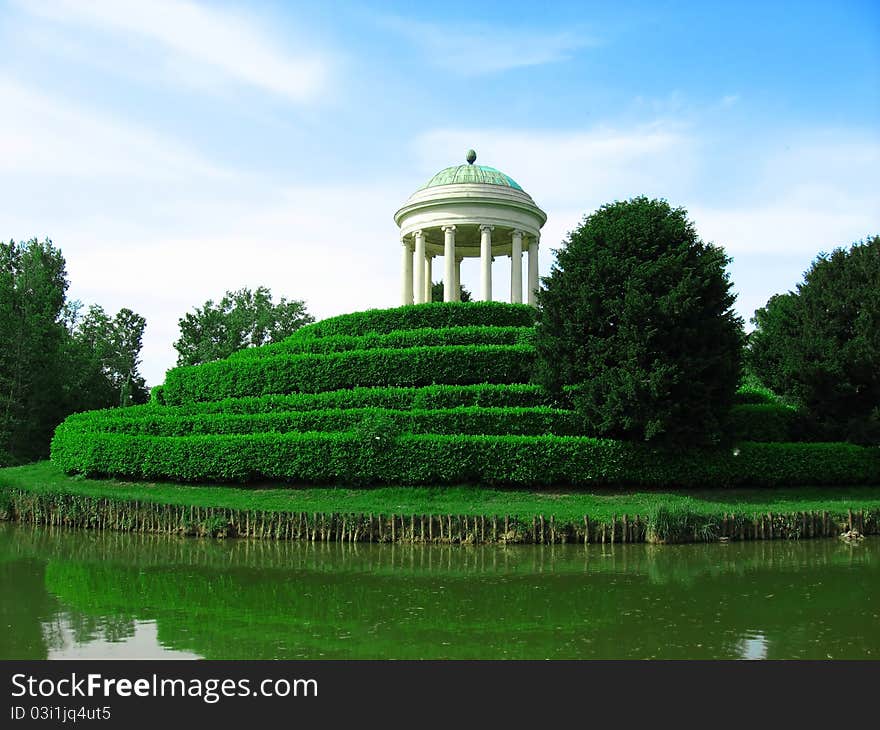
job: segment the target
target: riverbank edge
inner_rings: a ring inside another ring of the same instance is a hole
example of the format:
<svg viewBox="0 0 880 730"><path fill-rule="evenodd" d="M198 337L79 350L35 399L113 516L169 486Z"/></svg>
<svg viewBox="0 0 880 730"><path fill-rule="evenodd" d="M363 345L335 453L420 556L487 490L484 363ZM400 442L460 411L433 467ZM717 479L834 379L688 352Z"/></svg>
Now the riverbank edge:
<svg viewBox="0 0 880 730"><path fill-rule="evenodd" d="M559 517L551 512L527 515L481 512L478 505L470 514L435 514L390 509L383 512L310 511L257 508L247 509L199 504L165 503L148 497L137 499L78 493L74 488L30 489L0 481L0 519L31 525L203 537L340 542L472 544L675 543L754 540L832 538L852 530L864 535L880 535L880 506L869 507L828 505L828 509L765 511L755 510L706 512L662 503L645 513L624 513L598 518L585 514L577 518ZM112 492L114 482L108 482L107 491Z"/></svg>

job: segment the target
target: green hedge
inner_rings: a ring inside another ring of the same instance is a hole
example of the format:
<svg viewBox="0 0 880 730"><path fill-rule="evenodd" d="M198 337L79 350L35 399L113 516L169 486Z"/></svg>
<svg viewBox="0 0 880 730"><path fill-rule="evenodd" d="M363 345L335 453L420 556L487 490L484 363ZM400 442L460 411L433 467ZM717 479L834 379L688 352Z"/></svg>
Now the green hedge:
<svg viewBox="0 0 880 730"><path fill-rule="evenodd" d="M552 396L536 385L522 384L477 384L473 385L434 385L419 387L360 387L315 393L302 393L221 399L217 401L195 402L177 406L158 407L155 403L71 414L66 421L73 422L98 416L111 415L116 418L136 419L158 415L191 415L217 413L240 414L333 409L384 408L399 410L416 409L452 408L473 406L492 407L516 407L557 406Z"/></svg>
<svg viewBox="0 0 880 730"><path fill-rule="evenodd" d="M398 330L476 326L515 327L531 327L535 323L536 311L533 306L522 304L508 304L497 302L470 302L466 303L431 303L405 306L389 309L375 309L336 316L302 328L288 339L344 335L349 336L360 336L372 333L388 333Z"/></svg>
<svg viewBox="0 0 880 730"><path fill-rule="evenodd" d="M468 346L420 347L402 349L381 349L321 354L301 354L258 359L222 360L196 366L176 368L168 372L163 393L165 402L170 405L196 401L211 401L223 398L299 392L317 392L369 385L417 386L438 383L454 384L491 383L523 383L530 379L534 357L534 347L523 345L498 346L490 345L466 345Z"/></svg>
<svg viewBox="0 0 880 730"><path fill-rule="evenodd" d="M290 338L277 343L240 350L231 355L229 359L245 359L267 357L285 354L325 353L384 348L396 349L426 346L467 345L498 345L533 344L534 327L482 327L453 327L437 329L427 328L397 331L386 334L371 334L360 336L337 335L324 337Z"/></svg>
<svg viewBox="0 0 880 730"><path fill-rule="evenodd" d="M347 430L362 417L375 415L373 411L418 412L417 433L456 433L454 422L444 421L431 431L429 414L444 411L490 410L499 412L485 415L490 420L483 426L462 422L461 433L577 434L581 432L575 425L574 415L537 385L513 384L481 384L461 386L438 385L419 387L356 388L324 392L223 399L219 401L190 403L180 406L158 407L153 404L72 414L66 421L89 430L106 429L131 433L163 433L159 425L125 425L140 420L165 425L175 420L192 424L175 426L174 433L239 433L273 430ZM777 403L735 405L728 420L732 441L790 442L810 440L801 413L789 407ZM555 420L551 424L541 420L519 425L515 420L524 416L520 411L551 412ZM267 415L263 426L248 427L245 420L234 420L246 415ZM230 417L229 425L209 424L209 420L219 416ZM510 428L504 429L503 409L510 410ZM300 413L315 411L321 414L299 418Z"/></svg>
<svg viewBox="0 0 880 730"><path fill-rule="evenodd" d="M758 388L751 386L743 386L738 389L735 396L735 401L739 404L770 405L779 404L781 400L766 388Z"/></svg>
<svg viewBox="0 0 880 730"><path fill-rule="evenodd" d="M800 412L793 408L779 403L765 403L736 404L731 410L728 420L728 427L735 440L742 440L766 442L784 442L805 440L804 420Z"/></svg>
<svg viewBox="0 0 880 730"><path fill-rule="evenodd" d="M744 443L734 450L697 450L675 453L663 453L640 444L583 437L537 436L404 435L394 438L369 430L353 433L304 433L165 437L111 433L88 433L61 425L52 442L52 460L67 472L141 479L197 482L274 480L349 485L381 484L444 485L466 483L502 484L529 487L614 485L618 486L695 487L806 485L836 485L880 482L880 449L841 444L806 444Z"/></svg>
<svg viewBox="0 0 880 730"><path fill-rule="evenodd" d="M162 408L141 418L128 418L105 412L93 412L70 422L70 429L91 432L111 432L165 436L178 436L196 434L243 434L273 432L352 431L365 424L380 425L389 433L500 434L539 435L543 434L576 435L580 433L574 412L544 407L522 408L498 408L465 407L449 409L427 410L395 410L379 408L334 409L250 414L219 413L194 415L166 414Z"/></svg>

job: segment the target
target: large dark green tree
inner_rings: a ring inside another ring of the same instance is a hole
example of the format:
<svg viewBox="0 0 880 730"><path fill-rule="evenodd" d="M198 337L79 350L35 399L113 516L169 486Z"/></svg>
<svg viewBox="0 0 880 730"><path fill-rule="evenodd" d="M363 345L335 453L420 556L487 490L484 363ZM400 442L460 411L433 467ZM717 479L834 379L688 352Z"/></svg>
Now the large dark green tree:
<svg viewBox="0 0 880 730"><path fill-rule="evenodd" d="M538 377L548 388L560 393L568 386L587 433L676 447L715 443L722 439L726 417L733 402L742 367L743 323L733 310L735 297L726 267L730 261L721 248L701 241L683 208L674 209L665 201L640 197L603 206L570 233L557 253L557 260L538 295L540 309L536 343L539 354Z"/></svg>
<svg viewBox="0 0 880 730"><path fill-rule="evenodd" d="M193 365L224 358L237 350L280 341L301 327L314 321L314 317L308 313L304 301L281 298L277 304L273 303L271 290L265 287L258 287L255 291L245 288L227 292L218 304L209 299L201 308L197 308L179 320L180 338L173 344L178 352L177 365Z"/></svg>
<svg viewBox="0 0 880 730"><path fill-rule="evenodd" d="M0 243L0 464L28 461L47 455L53 429L64 417L74 411L144 402L148 398L144 381L138 371L140 349L145 323L144 318L125 308L112 318L95 305L83 316L81 303L65 301L68 285L64 256L50 241L32 241Z"/></svg>
<svg viewBox="0 0 880 730"><path fill-rule="evenodd" d="M846 248L840 248L816 258L795 291L774 296L754 316L755 329L750 336L747 356L750 369L768 386L804 409L819 437L877 444L880 440L880 235Z"/></svg>
<svg viewBox="0 0 880 730"><path fill-rule="evenodd" d="M0 243L0 461L29 460L45 453L52 430L59 420L59 395L64 374L60 365L65 333L61 318L67 287L65 261L60 251L48 239L42 242L33 239L24 243Z"/></svg>

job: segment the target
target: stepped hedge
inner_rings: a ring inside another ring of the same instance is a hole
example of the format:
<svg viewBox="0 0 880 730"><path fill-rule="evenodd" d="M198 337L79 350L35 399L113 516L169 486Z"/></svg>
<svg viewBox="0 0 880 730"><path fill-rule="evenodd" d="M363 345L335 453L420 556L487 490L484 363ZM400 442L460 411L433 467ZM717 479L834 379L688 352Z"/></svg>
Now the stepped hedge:
<svg viewBox="0 0 880 730"><path fill-rule="evenodd" d="M880 449L841 444L744 443L735 449L696 449L683 452L661 452L641 444L584 437L540 436L402 435L388 438L372 431L327 433L272 433L241 435L199 435L172 437L85 432L61 426L52 442L52 460L67 472L155 480L244 482L268 479L298 482L358 485L375 484L425 484L444 485L466 483L500 484L530 488L609 485L622 486L703 487L878 483L880 479Z"/></svg>
<svg viewBox="0 0 880 730"><path fill-rule="evenodd" d="M170 415L160 411L137 418L127 418L111 412L101 412L70 422L67 428L87 432L110 432L166 436L177 436L195 434L243 434L273 432L352 431L364 424L382 423L392 435L406 432L417 433L462 434L576 435L580 432L575 414L571 411L545 407L509 408L462 407L451 409L422 409L396 410L381 408L332 409L244 414L217 413L193 415Z"/></svg>
<svg viewBox="0 0 880 730"><path fill-rule="evenodd" d="M379 387L359 387L314 393L272 394L263 396L228 398L215 401L193 402L177 406L160 406L163 413L193 414L198 413L257 413L275 411L317 410L329 408L353 408L376 407L396 409L423 408L450 408L470 406L497 407L527 407L556 404L554 398L539 386L526 384L492 384L448 385L438 384L418 387L397 386ZM75 414L71 415L68 420L90 417L90 413L112 413L122 417L137 418L157 412L156 402L145 405Z"/></svg>
<svg viewBox="0 0 880 730"><path fill-rule="evenodd" d="M517 393L529 406L482 407L469 404L488 386L464 387L450 393L454 405L447 407L426 397L425 389L379 388L293 396L268 396L250 399L233 399L212 403L201 403L175 408L131 408L86 412L67 419L68 427L84 431L99 431L166 436L196 434L217 434L308 431L344 431L356 429L362 422L383 418L393 433L556 435L583 435L585 431L575 413L570 410L531 404L536 394L528 391ZM736 405L731 412L730 425L733 441L784 442L802 440L798 412L783 405ZM469 405L459 405L466 399Z"/></svg>
<svg viewBox="0 0 880 730"><path fill-rule="evenodd" d="M536 320L536 310L527 304L509 304L497 302L470 302L466 303L430 303L404 306L388 309L374 309L331 317L298 330L291 338L322 337L341 335L360 336L375 333L386 333L399 330L477 326L504 327L532 327Z"/></svg>
<svg viewBox="0 0 880 730"><path fill-rule="evenodd" d="M171 405L233 397L300 392L316 392L370 385L419 386L440 382L448 384L501 383L523 383L529 380L534 359L534 348L524 345L466 345L456 346L364 350L323 354L282 355L273 357L217 361L195 366L177 368L168 372L162 396L165 403Z"/></svg>
<svg viewBox="0 0 880 730"><path fill-rule="evenodd" d="M430 328L397 331L386 333L372 333L360 336L338 335L322 337L292 337L277 343L240 350L230 355L231 360L267 357L284 354L315 353L313 354L383 348L394 349L427 346L466 345L499 345L532 344L535 331L533 327L505 327L469 326L434 329Z"/></svg>

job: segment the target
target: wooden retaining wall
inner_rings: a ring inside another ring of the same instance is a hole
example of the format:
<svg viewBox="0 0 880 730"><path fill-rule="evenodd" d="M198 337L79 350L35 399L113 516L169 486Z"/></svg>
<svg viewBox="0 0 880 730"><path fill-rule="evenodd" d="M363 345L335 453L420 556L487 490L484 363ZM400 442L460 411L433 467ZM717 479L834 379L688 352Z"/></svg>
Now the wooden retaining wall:
<svg viewBox="0 0 880 730"><path fill-rule="evenodd" d="M709 542L720 540L760 540L834 537L852 528L863 534L880 534L880 511L849 511L845 514L815 511L780 514L744 514L724 513L717 516L689 515L687 520L660 534L647 515L623 514L604 521L584 516L578 520L557 521L554 516L420 514L416 515L261 511L175 505L70 495L44 494L7 488L0 495L0 518L29 524L144 533L329 542L389 542L465 544L509 543L553 544L570 543Z"/></svg>

